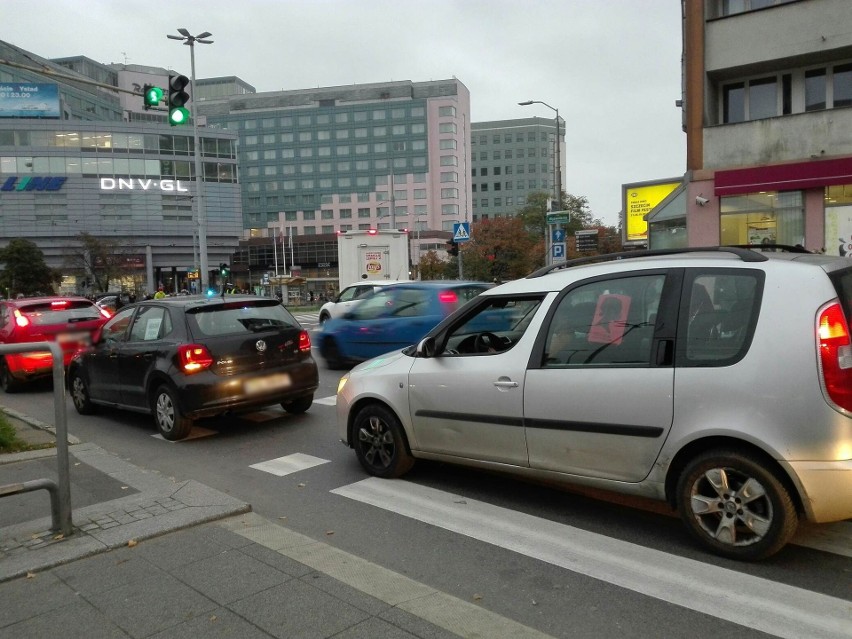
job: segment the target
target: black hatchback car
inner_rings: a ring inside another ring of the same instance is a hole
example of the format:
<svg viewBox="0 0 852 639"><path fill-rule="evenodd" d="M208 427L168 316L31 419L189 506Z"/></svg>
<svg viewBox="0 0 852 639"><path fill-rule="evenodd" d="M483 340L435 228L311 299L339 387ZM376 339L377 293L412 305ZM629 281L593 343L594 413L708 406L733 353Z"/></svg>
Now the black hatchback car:
<svg viewBox="0 0 852 639"><path fill-rule="evenodd" d="M194 296L147 300L122 308L95 334L92 346L79 352L70 363L67 380L74 406L80 414L91 414L100 405L153 414L156 425L163 437L170 440L182 439L189 434L194 420L223 413L249 411L276 404L293 414L303 413L311 406L318 383L317 365L312 357L310 335L276 299L251 296L232 296L212 298Z"/></svg>

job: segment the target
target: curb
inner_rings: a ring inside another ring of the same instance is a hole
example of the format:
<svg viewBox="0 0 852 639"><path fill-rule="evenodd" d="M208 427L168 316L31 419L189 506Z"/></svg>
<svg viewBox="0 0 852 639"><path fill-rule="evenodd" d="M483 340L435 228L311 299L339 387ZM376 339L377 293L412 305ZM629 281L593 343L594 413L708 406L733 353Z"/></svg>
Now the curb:
<svg viewBox="0 0 852 639"><path fill-rule="evenodd" d="M15 453L0 454L0 465L5 464L49 457L56 455L56 447ZM0 406L0 411L12 418L38 429L51 433L55 439L56 435L55 427L51 425L9 408ZM68 434L67 439L69 445L77 445L81 444L81 440L72 435Z"/></svg>

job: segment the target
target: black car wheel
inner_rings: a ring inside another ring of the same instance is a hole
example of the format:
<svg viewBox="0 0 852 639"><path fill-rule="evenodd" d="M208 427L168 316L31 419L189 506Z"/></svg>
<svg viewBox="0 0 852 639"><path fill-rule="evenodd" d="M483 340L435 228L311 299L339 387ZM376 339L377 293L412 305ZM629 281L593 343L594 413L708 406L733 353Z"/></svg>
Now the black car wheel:
<svg viewBox="0 0 852 639"><path fill-rule="evenodd" d="M707 451L694 459L685 468L679 479L677 489L677 505L682 519L691 533L697 540L717 553L730 558L744 560L759 560L774 554L784 546L796 530L798 519L790 494L781 481L756 458L740 452L728 450Z"/></svg>
<svg viewBox="0 0 852 639"><path fill-rule="evenodd" d="M13 378L8 368L5 358L0 358L0 385L6 393L13 393L18 391L21 387L21 383Z"/></svg>
<svg viewBox="0 0 852 639"><path fill-rule="evenodd" d="M380 404L371 404L362 409L355 418L354 427L354 446L358 460L367 472L378 477L387 478L400 477L412 468L415 461L408 449L402 425L392 411Z"/></svg>
<svg viewBox="0 0 852 639"><path fill-rule="evenodd" d="M89 390L86 382L82 376L79 370L72 370L69 375L69 380L68 385L74 406L78 413L82 415L89 415L96 412L96 406L91 402Z"/></svg>
<svg viewBox="0 0 852 639"><path fill-rule="evenodd" d="M321 313L318 320L321 327L324 323L330 319L330 315L326 312L322 312L324 313Z"/></svg>
<svg viewBox="0 0 852 639"><path fill-rule="evenodd" d="M313 395L302 397L286 402L282 402L281 405L284 410L291 414L301 414L307 411L311 406L313 402Z"/></svg>
<svg viewBox="0 0 852 639"><path fill-rule="evenodd" d="M193 422L181 414L173 391L165 385L161 385L155 392L152 398L152 408L156 425L161 435L167 440L174 441L182 439L189 435L192 428Z"/></svg>

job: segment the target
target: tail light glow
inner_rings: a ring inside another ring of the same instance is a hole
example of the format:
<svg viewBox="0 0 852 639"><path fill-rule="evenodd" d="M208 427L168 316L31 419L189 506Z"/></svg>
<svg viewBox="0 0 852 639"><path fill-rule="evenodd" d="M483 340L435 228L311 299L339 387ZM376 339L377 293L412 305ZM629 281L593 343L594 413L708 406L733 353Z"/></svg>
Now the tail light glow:
<svg viewBox="0 0 852 639"><path fill-rule="evenodd" d="M213 363L213 358L205 346L198 344L186 344L178 347L178 365L181 371L187 374L192 374L208 369Z"/></svg>
<svg viewBox="0 0 852 639"><path fill-rule="evenodd" d="M831 401L840 408L852 412L852 344L849 327L840 304L836 302L827 307L820 313L817 326L817 334L822 375L825 391Z"/></svg>
<svg viewBox="0 0 852 639"><path fill-rule="evenodd" d="M458 298L457 294L453 291L443 291L439 293L439 301L442 303L453 304L458 302Z"/></svg>
<svg viewBox="0 0 852 639"><path fill-rule="evenodd" d="M303 353L311 351L311 342L310 337L308 332L303 330L299 335L299 351Z"/></svg>
<svg viewBox="0 0 852 639"><path fill-rule="evenodd" d="M100 312L106 319L111 319L112 315L109 310L101 307L98 307L98 308Z"/></svg>
<svg viewBox="0 0 852 639"><path fill-rule="evenodd" d="M23 328L27 327L30 323L29 319L25 316L17 308L14 311L15 322L18 327Z"/></svg>
<svg viewBox="0 0 852 639"><path fill-rule="evenodd" d="M60 300L56 301L52 301L51 303L51 307L54 308L66 308L68 304L69 303L65 300Z"/></svg>

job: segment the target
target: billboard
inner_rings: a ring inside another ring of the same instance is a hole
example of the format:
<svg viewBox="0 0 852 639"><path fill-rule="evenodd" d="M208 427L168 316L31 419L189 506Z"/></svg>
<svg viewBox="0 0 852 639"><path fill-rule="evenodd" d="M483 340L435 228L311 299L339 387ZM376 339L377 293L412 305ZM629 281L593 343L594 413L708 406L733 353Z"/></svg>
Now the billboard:
<svg viewBox="0 0 852 639"><path fill-rule="evenodd" d="M648 224L644 217L650 212L679 186L682 182L669 180L664 182L623 185L624 215L625 242L647 242L648 234Z"/></svg>
<svg viewBox="0 0 852 639"><path fill-rule="evenodd" d="M61 118L58 85L54 83L13 83L1 82L0 87L0 117L9 118Z"/></svg>

